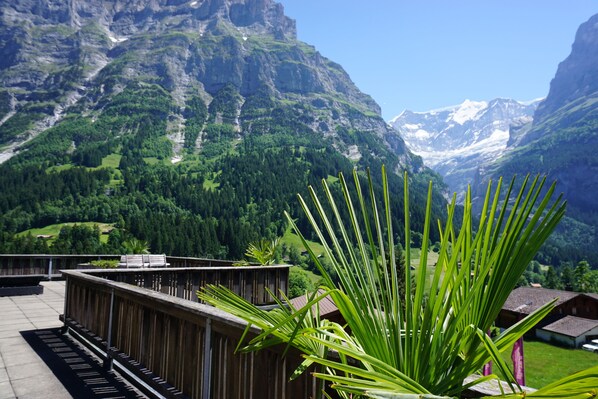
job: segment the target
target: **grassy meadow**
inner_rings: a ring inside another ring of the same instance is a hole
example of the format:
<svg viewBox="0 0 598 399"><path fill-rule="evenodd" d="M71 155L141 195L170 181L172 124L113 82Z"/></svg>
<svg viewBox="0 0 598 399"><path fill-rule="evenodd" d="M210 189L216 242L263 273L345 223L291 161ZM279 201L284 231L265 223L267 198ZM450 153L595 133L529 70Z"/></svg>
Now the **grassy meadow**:
<svg viewBox="0 0 598 399"><path fill-rule="evenodd" d="M566 376L570 375L598 364L598 354L578 349L572 349L564 348L537 341L524 341L524 353L526 377L526 385L535 388L540 388L550 383L558 380ZM512 366L512 362L510 358L511 351L507 351L502 355L508 365Z"/></svg>
<svg viewBox="0 0 598 399"><path fill-rule="evenodd" d="M84 225L91 228L95 225L99 226L100 232L109 232L113 227L112 225L104 223L90 222L80 222L76 223L64 223L49 225L42 228L35 228L23 231L17 234L18 236L22 236L30 234L34 237L40 235L49 236L53 237L49 239L49 243L51 243L57 238L59 234L61 229L66 226L80 225ZM103 243L106 243L108 239L108 235L103 233L100 237L100 241Z"/></svg>

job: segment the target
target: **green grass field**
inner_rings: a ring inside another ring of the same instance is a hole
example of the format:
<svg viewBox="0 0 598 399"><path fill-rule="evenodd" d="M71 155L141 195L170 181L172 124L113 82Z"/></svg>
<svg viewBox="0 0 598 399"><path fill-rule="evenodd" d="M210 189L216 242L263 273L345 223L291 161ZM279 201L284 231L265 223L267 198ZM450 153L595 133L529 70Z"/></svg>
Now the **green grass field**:
<svg viewBox="0 0 598 399"><path fill-rule="evenodd" d="M97 170L103 168L109 168L118 169L119 164L122 157L120 154L112 153L103 158L100 166L92 168L87 168L90 170ZM58 172L70 169L74 167L71 163L62 165L52 166L47 169L48 172Z"/></svg>
<svg viewBox="0 0 598 399"><path fill-rule="evenodd" d="M535 388L540 388L550 383L558 380L566 376L570 375L598 364L598 354L593 353L577 349L567 349L536 341L524 341L524 351L526 378L526 385ZM510 350L502 354L508 365L512 368L512 363L510 358L511 352Z"/></svg>
<svg viewBox="0 0 598 399"><path fill-rule="evenodd" d="M145 157L143 158L146 164L151 165L162 164L167 165L171 165L171 163L169 159L163 159L161 160L155 157Z"/></svg>
<svg viewBox="0 0 598 399"><path fill-rule="evenodd" d="M291 246L295 247L301 251L304 251L304 247L302 242L299 236L295 234L289 226L281 239L281 243L285 243L289 247ZM309 246L315 254L320 255L324 253L324 247L320 244L312 241L308 241Z"/></svg>
<svg viewBox="0 0 598 399"><path fill-rule="evenodd" d="M60 232L61 228L65 226L81 225L85 225L89 227L98 226L101 232L107 232L112 230L113 226L109 224L104 223L92 222L81 222L77 223L64 223L49 225L42 228L37 228L26 230L17 234L17 236L23 236L29 234L35 237L39 235L54 236L49 239L49 244L53 242ZM100 242L106 243L108 239L108 235L103 233L100 237Z"/></svg>
<svg viewBox="0 0 598 399"><path fill-rule="evenodd" d="M120 163L120 161L122 157L120 154L112 153L103 158L102 161L101 168L112 168L117 169Z"/></svg>
<svg viewBox="0 0 598 399"><path fill-rule="evenodd" d="M330 185L331 185L339 181L339 178L335 176L329 175L328 176L326 179L327 183Z"/></svg>
<svg viewBox="0 0 598 399"><path fill-rule="evenodd" d="M74 165L69 163L69 164L60 165L54 166L49 167L46 171L49 173L52 172L60 172L66 170L72 169L74 166Z"/></svg>
<svg viewBox="0 0 598 399"><path fill-rule="evenodd" d="M210 179L206 177L203 183L203 188L206 190L210 190L212 191L217 190L220 188L220 184L215 182L216 178L221 174L221 171L216 172L218 173L212 174L211 173Z"/></svg>
<svg viewBox="0 0 598 399"><path fill-rule="evenodd" d="M203 188L206 190L214 191L219 189L220 185L219 183L214 182L214 180L205 179L203 183Z"/></svg>
<svg viewBox="0 0 598 399"><path fill-rule="evenodd" d="M430 291L435 271L435 266L438 260L438 253L429 250L426 265L427 263L426 274L426 291ZM411 264L416 270L419 266L421 255L421 250L417 248L411 248Z"/></svg>
<svg viewBox="0 0 598 399"><path fill-rule="evenodd" d="M420 265L419 264L421 256L421 249L417 248L411 248L411 262L412 266L416 267ZM428 252L427 261L427 266L430 267L434 267L435 265L438 260L438 253L431 251Z"/></svg>

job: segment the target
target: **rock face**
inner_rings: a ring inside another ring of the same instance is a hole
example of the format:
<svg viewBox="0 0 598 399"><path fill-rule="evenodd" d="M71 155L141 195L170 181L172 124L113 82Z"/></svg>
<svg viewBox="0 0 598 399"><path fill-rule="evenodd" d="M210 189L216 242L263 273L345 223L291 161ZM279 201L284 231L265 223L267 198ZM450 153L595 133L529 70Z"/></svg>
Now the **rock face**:
<svg viewBox="0 0 598 399"><path fill-rule="evenodd" d="M226 20L239 27L252 27L255 31L281 34L294 39L296 34L294 21L284 16L283 6L271 0L196 0L189 1L173 0L118 0L114 1L70 0L62 1L20 0L3 6L4 24L22 22L37 26L44 25L66 25L72 28L82 27L94 21L115 34L124 36L145 32L155 33L162 30L205 26L216 19Z"/></svg>
<svg viewBox="0 0 598 399"><path fill-rule="evenodd" d="M596 254L595 246L598 241L598 201L598 158L595 153L598 148L598 14L579 27L571 53L559 66L555 76L551 83L548 96L537 108L530 127L513 132L507 150L501 158L486 166L485 171L481 176L478 192L481 196L488 179L500 176L524 175L528 173L547 175L549 181L558 180L557 189L563 193L568 202L567 214L570 219L566 225L575 227L563 232L557 240L572 248L586 248L589 254Z"/></svg>
<svg viewBox="0 0 598 399"><path fill-rule="evenodd" d="M555 77L551 82L549 94L544 102L538 108L535 118L538 124L542 122L563 107L589 96L593 97L598 91L598 43L598 13L579 27L569 56L559 64Z"/></svg>
<svg viewBox="0 0 598 399"><path fill-rule="evenodd" d="M405 111L389 122L402 136L411 150L424 159L425 164L442 175L451 192L458 192L460 201L468 185L477 180L481 168L501 156L506 150L512 127L525 125L530 123L538 102L522 103L509 99L496 99L489 102L477 102L468 100L457 106L426 112L417 112Z"/></svg>
<svg viewBox="0 0 598 399"><path fill-rule="evenodd" d="M188 102L197 96L208 106L219 92L230 86L240 95L235 117L229 120L240 135L264 133L264 113L243 113L241 107L248 99L257 94L270 97L274 105L287 110L293 116L301 115L302 127L331 141L335 147L355 159L392 157L395 167L419 168L422 164L409 153L399 135L390 131L380 114L379 106L368 96L359 91L342 68L319 54L313 47L296 40L295 22L284 15L283 6L271 0L120 0L113 1L83 0L54 1L17 0L0 4L0 147L4 146L0 161L6 160L22 149L24 144L48 128L58 124L70 113L97 118L114 97L134 83L157 85L166 90L174 103L168 118L179 122L168 124L169 129L184 129L187 122L185 111ZM200 132L196 145L200 147L204 134ZM178 134L168 131L172 138Z"/></svg>
<svg viewBox="0 0 598 399"><path fill-rule="evenodd" d="M570 55L559 66L547 97L537 108L531 128L513 140L505 157L490 167L497 173L521 173L522 169L534 173L546 173L551 177L559 178L560 186L567 196L571 207L590 210L598 210L595 199L598 192L598 180L595 173L598 168L598 159L595 155L595 150L598 146L598 61L598 14L580 26Z"/></svg>

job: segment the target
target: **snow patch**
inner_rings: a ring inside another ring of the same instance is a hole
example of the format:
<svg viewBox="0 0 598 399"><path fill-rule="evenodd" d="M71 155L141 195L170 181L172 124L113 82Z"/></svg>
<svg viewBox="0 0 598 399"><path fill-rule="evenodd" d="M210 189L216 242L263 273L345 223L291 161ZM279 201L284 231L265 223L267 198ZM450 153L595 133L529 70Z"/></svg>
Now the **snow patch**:
<svg viewBox="0 0 598 399"><path fill-rule="evenodd" d="M113 43L121 43L127 40L129 39L125 37L123 37L119 38L115 36L111 33L110 34L109 32L108 37Z"/></svg>
<svg viewBox="0 0 598 399"><path fill-rule="evenodd" d="M434 167L448 160L453 160L457 158L475 155L482 156L486 155L494 158L498 156L505 150L509 137L509 131L496 129L490 136L471 145L450 149L445 151L429 150L425 150L412 147L412 151L417 155L422 156L427 166Z"/></svg>
<svg viewBox="0 0 598 399"><path fill-rule="evenodd" d="M391 119L388 123L392 126L396 123L404 116L407 111L408 110L403 110L400 114Z"/></svg>
<svg viewBox="0 0 598 399"><path fill-rule="evenodd" d="M422 129L418 129L414 134L414 137L418 139L427 139L431 137L432 135L431 133Z"/></svg>
<svg viewBox="0 0 598 399"><path fill-rule="evenodd" d="M487 102L483 101L478 102L469 100L465 100L457 110L451 115L450 119L462 125L467 121L475 119L476 115L481 111L487 108L488 104Z"/></svg>
<svg viewBox="0 0 598 399"><path fill-rule="evenodd" d="M403 125L406 129L413 130L419 129L420 126L416 124L406 124L404 125Z"/></svg>
<svg viewBox="0 0 598 399"><path fill-rule="evenodd" d="M190 6L195 6L199 3L196 1L194 1L190 3Z"/></svg>

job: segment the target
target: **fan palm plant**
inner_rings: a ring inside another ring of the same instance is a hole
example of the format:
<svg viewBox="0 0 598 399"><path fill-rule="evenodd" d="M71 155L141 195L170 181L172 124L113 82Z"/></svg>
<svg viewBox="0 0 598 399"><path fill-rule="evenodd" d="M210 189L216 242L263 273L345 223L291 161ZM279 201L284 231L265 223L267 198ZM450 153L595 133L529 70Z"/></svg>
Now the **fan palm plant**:
<svg viewBox="0 0 598 399"><path fill-rule="evenodd" d="M249 244L247 249L245 255L249 260L254 261L262 265L271 265L275 262L276 256L276 252L279 242L279 238L272 240L262 239L256 242L253 242Z"/></svg>
<svg viewBox="0 0 598 399"><path fill-rule="evenodd" d="M311 187L312 209L303 198L299 200L338 277L338 283L334 282L315 254L310 253L324 278L323 294L312 295L302 309L285 308L272 313L258 310L224 288L208 286L199 294L203 300L230 312L261 328L263 332L242 349L253 350L284 342L302 351L306 359L297 372L313 364L318 365L317 377L333 386L341 396L384 398L433 398L456 397L473 385L492 379L502 379L510 384L512 395L523 395L512 374L500 355L553 309L554 302L548 303L493 339L486 335L522 273L564 214L565 204L561 196L552 201L555 185L545 188L545 179L525 179L519 190L514 189L513 180L502 198L502 179L493 192L489 184L478 221L475 225L470 191L466 194L462 219L459 224L455 219L456 200L453 196L444 225L438 222L441 243L436 266L428 274L427 257L431 222L431 183L429 189L420 261L416 268L413 288L410 267L405 267L401 276L397 271L395 247L388 182L382 169L383 198L378 202L369 173L367 190L362 190L359 173L354 172L353 179L357 194L352 197L343 175L338 176L346 202L337 205L325 181L323 182L326 207ZM598 380L598 367L526 396L555 398L594 397ZM327 295L332 298L346 322L345 326L319 319L314 313L314 304ZM408 178L405 174L404 208L406 265L410 265L410 223ZM497 375L483 376L465 385L466 377L478 372L491 359L496 365ZM340 206L345 206L351 220L342 220ZM288 214L289 220L309 251L307 243ZM332 350L336 356L327 356ZM431 282L426 280L431 273Z"/></svg>
<svg viewBox="0 0 598 399"><path fill-rule="evenodd" d="M149 254L149 245L147 241L139 239L135 237L132 237L122 243L123 248L125 249L126 253L135 254Z"/></svg>

